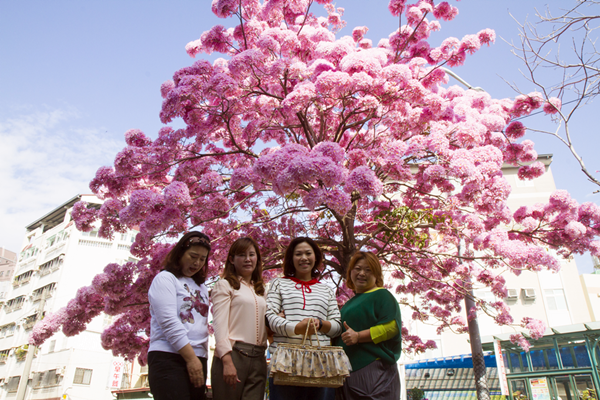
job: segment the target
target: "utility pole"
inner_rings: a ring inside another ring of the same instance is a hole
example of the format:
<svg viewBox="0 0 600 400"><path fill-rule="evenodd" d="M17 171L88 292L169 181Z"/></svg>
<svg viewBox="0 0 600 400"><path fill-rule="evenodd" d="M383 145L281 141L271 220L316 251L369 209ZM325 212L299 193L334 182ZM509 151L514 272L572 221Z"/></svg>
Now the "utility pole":
<svg viewBox="0 0 600 400"><path fill-rule="evenodd" d="M33 359L35 353L38 349L38 346L34 346L29 344L24 367L19 383L18 390L16 396L16 400L25 400L25 394L30 372ZM36 322L41 320L43 315L48 287L43 288L43 289L40 301L36 315Z"/></svg>
<svg viewBox="0 0 600 400"><path fill-rule="evenodd" d="M465 298L465 308L466 310L471 350L477 397L478 400L490 400L490 396L487 381L485 361L482 348L479 328L476 313L470 318L471 310L476 308L472 287L472 282L470 276L465 281L469 290ZM462 256L462 239L458 245L458 250L459 262L462 263L461 254Z"/></svg>
<svg viewBox="0 0 600 400"><path fill-rule="evenodd" d="M478 400L490 400L489 390L487 382L485 361L481 343L481 338L476 314L470 319L470 311L476 307L472 287L470 276L466 281L469 289L465 301L465 306L466 310L473 366L477 396ZM452 71L450 69L442 67L442 70L469 89L479 92L486 92L482 87L474 87ZM458 246L458 256L461 257L461 251L462 239Z"/></svg>
<svg viewBox="0 0 600 400"><path fill-rule="evenodd" d="M469 294L465 297L465 305L466 309L472 358L477 396L477 400L490 400L489 388L487 383L486 368L484 356L481 343L481 339L476 314L473 318L469 318L470 311L476 306L473 296L473 292L470 287ZM470 286L471 282L470 277L467 282Z"/></svg>

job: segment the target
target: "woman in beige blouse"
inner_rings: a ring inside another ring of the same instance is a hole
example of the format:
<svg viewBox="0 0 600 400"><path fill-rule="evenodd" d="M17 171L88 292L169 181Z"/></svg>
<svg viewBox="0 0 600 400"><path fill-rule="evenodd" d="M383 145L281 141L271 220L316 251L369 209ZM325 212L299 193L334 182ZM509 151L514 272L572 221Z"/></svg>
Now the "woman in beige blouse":
<svg viewBox="0 0 600 400"><path fill-rule="evenodd" d="M225 267L220 280L216 282L212 291L213 313L213 323L216 343L216 347L211 370L213 397L217 399L263 399L266 383L266 363L265 352L267 344L267 336L265 322L266 302L264 296L265 289L262 277L262 262L257 243L252 238L246 237L235 240L229 251Z"/></svg>

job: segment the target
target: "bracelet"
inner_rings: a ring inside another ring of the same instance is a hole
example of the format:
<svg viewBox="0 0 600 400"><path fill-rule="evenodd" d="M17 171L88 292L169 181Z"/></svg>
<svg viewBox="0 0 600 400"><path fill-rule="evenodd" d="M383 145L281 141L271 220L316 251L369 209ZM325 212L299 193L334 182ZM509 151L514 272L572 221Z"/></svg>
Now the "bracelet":
<svg viewBox="0 0 600 400"><path fill-rule="evenodd" d="M323 325L323 320L319 318L318 317L319 321L319 326L317 330L318 331L320 331L322 329Z"/></svg>

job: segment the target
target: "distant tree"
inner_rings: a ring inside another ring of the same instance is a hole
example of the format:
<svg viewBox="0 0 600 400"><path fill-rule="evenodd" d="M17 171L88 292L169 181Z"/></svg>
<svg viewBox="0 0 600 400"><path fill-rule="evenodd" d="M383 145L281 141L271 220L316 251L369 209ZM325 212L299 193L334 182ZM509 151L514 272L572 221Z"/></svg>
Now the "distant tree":
<svg viewBox="0 0 600 400"><path fill-rule="evenodd" d="M537 87L546 101L542 110L551 116L558 124L556 131L540 130L528 126L529 130L549 134L561 141L570 150L588 179L596 185L600 187L600 180L586 167L582 158L577 152L570 127L573 120L582 107L592 103L600 93L600 54L596 46L600 24L600 1L590 0L577 0L561 3L570 7L553 13L549 6L544 12L536 10L536 21L520 24L520 45L513 45L513 53L522 60L526 68L525 77ZM520 90L513 85L514 90Z"/></svg>
<svg viewBox="0 0 600 400"><path fill-rule="evenodd" d="M189 54L221 52L224 56L211 63L200 60L178 72L160 87L164 100L160 116L165 125L180 117L186 128L163 127L154 141L138 130L125 132L126 147L116 156L114 167L101 167L89 187L105 201L99 210L78 202L72 214L79 230L87 231L100 220L100 235L107 238L128 228L140 227L131 251L141 261L110 265L61 310L37 324L30 340L38 345L62 327L66 335L77 334L100 311L116 317L102 335L102 346L126 357L146 356L149 321L147 291L174 239L189 228L201 229L215 241L210 258L210 275L218 275L230 244L240 236L251 235L261 245L267 277L278 274L284 249L292 237L303 235L314 237L326 255L323 275L337 285L340 303L351 295L342 281L351 257L358 249L373 250L393 273L389 284L412 313L404 317L434 322L442 329L465 331L465 318L458 315L472 282L489 288L499 298L506 297L504 271L559 269L559 258L588 250L600 255L599 234L600 209L592 204L579 205L563 190L552 195L549 204L522 208L513 214L505 203L512 189L500 171L504 163L518 165L520 179L532 179L546 172L530 141L518 142L525 132L523 124L511 120L544 106L545 99L537 93L513 99L494 100L486 93L446 86L448 79L441 67L460 66L469 55L494 41L495 33L487 29L459 40L450 37L437 46L428 44L429 33L441 29L438 20L452 20L458 11L446 2L425 1L407 6L404 0L391 0L388 11L399 18L400 28L373 47L365 26L353 28L352 35L336 39L336 32L344 26L341 8L336 8L327 0L317 0L327 11L326 18L312 14L313 0L213 0L212 11L221 18L233 17L239 22L233 29L217 25L186 46ZM487 303L477 300L478 307L493 313L498 324L514 324L504 301ZM402 329L407 351L423 351L436 345L431 341L426 343ZM520 322L535 339L543 333L544 325L528 317ZM526 345L524 337L515 334L514 340Z"/></svg>

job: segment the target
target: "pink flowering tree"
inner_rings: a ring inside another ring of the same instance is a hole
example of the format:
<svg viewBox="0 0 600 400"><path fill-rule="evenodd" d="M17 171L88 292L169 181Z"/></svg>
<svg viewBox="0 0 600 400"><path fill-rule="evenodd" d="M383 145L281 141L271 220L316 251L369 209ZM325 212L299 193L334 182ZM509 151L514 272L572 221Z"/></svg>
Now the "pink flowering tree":
<svg viewBox="0 0 600 400"><path fill-rule="evenodd" d="M72 213L78 228L84 231L99 223L101 236L108 238L126 229L140 228L131 252L140 262L109 265L63 309L45 319L35 327L31 341L39 345L61 327L66 334L76 334L101 311L117 317L101 338L104 347L129 358L146 354L149 325L147 291L174 239L190 228L200 229L212 237L214 249L210 257L210 276L218 275L231 242L245 234L257 239L263 254L267 278L279 274L283 253L291 238L302 235L316 239L326 256L323 274L337 286L341 303L351 295L342 282L351 256L359 249L375 251L392 274L387 284L414 313L405 317L438 323L440 329L465 330L465 319L457 316L473 284L488 286L499 299L506 295L503 271L559 269L558 258L589 249L600 255L598 237L600 210L593 204L579 205L564 192L554 193L549 204L522 208L512 213L506 202L511 190L501 171L504 162L520 166L519 178L532 180L545 172L530 141L520 141L526 129L512 119L542 107L545 101L536 94L517 99L494 100L487 94L449 86L443 67L461 66L471 54L494 41L494 32L488 29L460 39L448 38L438 45L428 43L429 34L457 15L457 9L446 2L423 1L410 5L401 0L391 0L388 11L399 18L401 27L375 45L365 37L367 27L354 27L351 36L335 36L343 26L342 11L327 0L213 0L212 10L218 17L234 19L233 27L215 26L185 48L190 55L220 53L224 56L211 63L201 59L175 73L160 89L164 99L160 116L165 125L154 140L137 129L124 133L127 145L116 157L113 167L101 167L89 187L105 202L99 210L78 202ZM541 335L544 326L528 320L514 322L505 303L477 301L477 307L492 310L498 324L521 324L530 328L532 338ZM403 331L406 348L420 352L433 345ZM168 125L175 119L182 119L186 127L177 130Z"/></svg>

